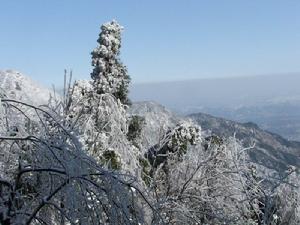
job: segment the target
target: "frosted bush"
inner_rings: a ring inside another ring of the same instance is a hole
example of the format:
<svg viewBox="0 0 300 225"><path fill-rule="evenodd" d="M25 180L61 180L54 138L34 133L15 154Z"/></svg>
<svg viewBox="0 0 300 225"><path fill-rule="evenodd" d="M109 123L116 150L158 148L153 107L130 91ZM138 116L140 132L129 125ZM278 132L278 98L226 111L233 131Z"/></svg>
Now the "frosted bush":
<svg viewBox="0 0 300 225"><path fill-rule="evenodd" d="M182 148L186 149L188 144L195 145L200 143L201 139L201 128L195 124L193 124L190 120L189 122L185 122L181 124L180 124L168 133L169 140L167 144L169 148L178 149Z"/></svg>

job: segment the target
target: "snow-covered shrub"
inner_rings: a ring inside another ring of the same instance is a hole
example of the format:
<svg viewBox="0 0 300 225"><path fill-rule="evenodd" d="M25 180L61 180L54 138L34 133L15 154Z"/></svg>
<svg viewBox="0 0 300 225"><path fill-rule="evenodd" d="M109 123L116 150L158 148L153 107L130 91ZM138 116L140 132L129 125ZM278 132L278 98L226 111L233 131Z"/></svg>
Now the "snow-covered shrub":
<svg viewBox="0 0 300 225"><path fill-rule="evenodd" d="M151 183L152 178L151 177L151 171L152 169L150 164L148 160L148 159L145 158L141 156L139 159L139 164L141 167L142 168L141 175L142 180L144 181L147 186L149 186Z"/></svg>
<svg viewBox="0 0 300 225"><path fill-rule="evenodd" d="M181 124L180 124L172 130L167 134L169 140L168 141L167 146L171 149L173 149L173 152L179 151L179 154L183 154L187 151L188 144L194 145L198 144L201 140L200 134L201 130L199 126L196 125L191 122L185 122Z"/></svg>
<svg viewBox="0 0 300 225"><path fill-rule="evenodd" d="M107 165L108 168L115 170L120 170L121 168L121 161L120 157L115 151L105 150L101 155L101 160L103 165Z"/></svg>
<svg viewBox="0 0 300 225"><path fill-rule="evenodd" d="M145 119L143 117L136 115L134 115L129 118L128 132L127 134L128 140L132 141L133 143L138 140L141 136L141 132L142 132L143 126L145 123Z"/></svg>
<svg viewBox="0 0 300 225"><path fill-rule="evenodd" d="M6 122L8 127L11 123L16 124L15 118L28 118L27 112L32 110L36 113L33 122L34 129L21 125L22 119L19 125L24 127L15 136L9 136L9 131L1 130L0 141L2 145L2 153L0 161L5 164L6 174L0 174L0 224L16 224L144 224L143 215L147 206L151 210L149 203L136 182L134 177L113 172L102 167L91 157L87 154L73 123L65 120L64 115L50 111L46 108L40 108L12 100L4 99L1 106L7 109L2 113L0 123ZM12 150L14 156L7 162L5 156ZM104 156L112 156L105 152Z"/></svg>
<svg viewBox="0 0 300 225"><path fill-rule="evenodd" d="M162 141L149 149L145 155L149 161L151 165L155 168L162 164L167 164L175 160L176 161L182 159L187 150L190 145L195 145L201 143L201 131L200 127L190 121L184 122L178 125L174 128L167 131L167 132L164 136ZM168 160L172 158L173 160ZM166 168L168 167L163 167Z"/></svg>

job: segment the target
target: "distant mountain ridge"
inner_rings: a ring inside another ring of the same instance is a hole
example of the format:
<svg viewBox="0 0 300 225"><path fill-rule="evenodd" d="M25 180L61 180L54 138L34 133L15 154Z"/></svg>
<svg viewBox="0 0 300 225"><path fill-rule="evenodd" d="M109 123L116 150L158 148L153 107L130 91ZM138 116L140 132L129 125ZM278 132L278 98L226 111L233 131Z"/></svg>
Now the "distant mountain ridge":
<svg viewBox="0 0 300 225"><path fill-rule="evenodd" d="M202 108L201 112L204 112L208 114L244 123L250 121L257 123L262 128L273 132L279 134L285 138L291 140L300 141L300 104L286 102L284 103L268 104L261 106L247 106L234 109L235 108Z"/></svg>
<svg viewBox="0 0 300 225"><path fill-rule="evenodd" d="M257 76L222 78L204 79L154 83L136 84L131 86L131 98L135 101L155 101L182 115L186 115L200 112L207 113L214 116L221 117L241 122L255 122L260 126L273 132L278 133L288 139L300 141L300 73L291 73L289 74L265 75Z"/></svg>
<svg viewBox="0 0 300 225"><path fill-rule="evenodd" d="M249 151L249 154L252 160L257 163L271 169L275 169L280 171L286 169L290 165L300 167L300 142L294 141L289 141L278 135L262 129L257 125L251 122L247 123L240 123L225 119L212 116L207 114L201 113L197 113L189 115L190 119L191 118L201 126L205 130L210 130L212 135L217 135L223 137L227 137L234 136L243 143L244 147L254 146L252 150Z"/></svg>

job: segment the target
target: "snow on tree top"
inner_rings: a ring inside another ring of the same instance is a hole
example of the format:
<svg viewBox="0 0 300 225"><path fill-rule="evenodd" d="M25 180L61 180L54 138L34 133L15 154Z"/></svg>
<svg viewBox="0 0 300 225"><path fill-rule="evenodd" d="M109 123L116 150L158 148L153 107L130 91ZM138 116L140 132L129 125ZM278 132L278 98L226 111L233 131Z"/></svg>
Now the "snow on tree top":
<svg viewBox="0 0 300 225"><path fill-rule="evenodd" d="M118 24L114 19L113 21L106 23L101 26L101 32L97 41L99 44L92 52L92 66L94 66L91 76L94 81L94 85L97 92L103 94L108 93L113 95L120 100L124 104L129 104L128 95L128 86L130 81L130 77L128 76L126 67L122 63L119 59L118 56L120 52L121 42L121 34L123 27Z"/></svg>

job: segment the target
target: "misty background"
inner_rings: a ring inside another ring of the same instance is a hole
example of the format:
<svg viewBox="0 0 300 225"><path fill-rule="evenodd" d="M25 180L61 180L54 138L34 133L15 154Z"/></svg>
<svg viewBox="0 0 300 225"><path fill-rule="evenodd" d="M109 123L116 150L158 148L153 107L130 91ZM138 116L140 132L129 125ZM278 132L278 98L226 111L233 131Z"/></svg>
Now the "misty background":
<svg viewBox="0 0 300 225"><path fill-rule="evenodd" d="M228 119L240 122L252 122L256 123L262 128L281 135L290 140L296 140L300 141L300 73L290 73L288 74L279 74L243 77L186 80L174 82L163 82L139 84L134 84L131 88L130 97L135 101L154 101L166 106L179 114L188 115L188 114L201 112Z"/></svg>

